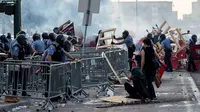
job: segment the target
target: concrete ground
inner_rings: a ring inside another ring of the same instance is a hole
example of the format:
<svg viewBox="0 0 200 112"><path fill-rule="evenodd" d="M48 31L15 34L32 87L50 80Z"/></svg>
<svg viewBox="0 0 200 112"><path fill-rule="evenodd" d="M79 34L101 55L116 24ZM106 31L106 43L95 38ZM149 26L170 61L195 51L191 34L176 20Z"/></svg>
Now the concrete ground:
<svg viewBox="0 0 200 112"><path fill-rule="evenodd" d="M181 72L165 73L163 78L162 80L162 84L160 88L156 88L156 94L159 102L146 104L140 104L125 106L118 106L103 108L96 108L98 107L102 107L102 105L110 105L109 103L98 100L98 98L95 98L95 92L89 97L94 97L88 99L83 103L73 103L69 102L64 106L66 107L61 107L51 111L54 112L126 112L177 112L199 112L200 108L200 96L199 89L196 87L200 87L200 73L192 74L189 73L185 71L179 71ZM119 86L115 88L115 95L125 95L128 94L124 91L123 86ZM37 107L32 105L27 109L19 111L20 112L35 112Z"/></svg>

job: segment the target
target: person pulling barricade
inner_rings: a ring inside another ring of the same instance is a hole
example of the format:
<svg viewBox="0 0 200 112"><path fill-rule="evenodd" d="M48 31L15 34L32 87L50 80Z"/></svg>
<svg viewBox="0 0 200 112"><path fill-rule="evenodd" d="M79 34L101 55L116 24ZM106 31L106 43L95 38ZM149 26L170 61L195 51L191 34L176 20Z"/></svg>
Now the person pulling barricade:
<svg viewBox="0 0 200 112"><path fill-rule="evenodd" d="M66 54L64 53L66 53L63 48L64 46L64 42L65 40L64 35L60 34L56 37L56 40L53 44L49 46L46 52L46 61L49 62L53 61L56 62L62 62L64 61L63 58ZM46 80L47 80L47 84L46 88L45 97L48 97L49 83L49 75L47 75ZM56 101L60 99L60 97L57 97L51 100L56 100Z"/></svg>
<svg viewBox="0 0 200 112"><path fill-rule="evenodd" d="M42 55L43 54L45 50L45 46L44 42L40 39L40 35L36 33L35 33L32 38L33 38L33 44L32 42L31 46L34 52L33 55Z"/></svg>
<svg viewBox="0 0 200 112"><path fill-rule="evenodd" d="M167 66L167 70L165 71L169 72L173 72L172 64L171 61L172 51L172 47L171 43L174 43L174 41L173 41L168 38L166 38L166 37L163 33L160 37L161 47L160 51L158 52L160 52L164 49L165 54L164 57L164 61Z"/></svg>
<svg viewBox="0 0 200 112"><path fill-rule="evenodd" d="M23 68L20 64L19 66L19 71L16 70L12 71L11 70L11 75L13 82L13 95L17 95L17 93L16 89L18 89L19 85L20 82L22 85L22 96L29 96L26 91L27 79L28 72L27 68ZM11 50L12 56L14 60L25 60L25 49L27 45L27 43L25 35L21 34L19 35L18 35L16 39L12 42L11 46Z"/></svg>
<svg viewBox="0 0 200 112"><path fill-rule="evenodd" d="M194 59L190 50L190 46L195 45L196 45L197 39L197 35L192 35L192 36L188 43L180 49L178 50L176 54L185 49L186 53L188 56L188 61L187 59L188 63L188 70L189 72L193 72L197 71L196 65L195 64Z"/></svg>
<svg viewBox="0 0 200 112"><path fill-rule="evenodd" d="M194 71L193 72L197 71L197 69L195 64L194 59L190 50L190 46L195 45L196 45L197 39L197 35L192 35L191 39L190 39L188 44L189 46L189 48L187 48L186 52L188 55L188 71ZM191 69L192 69L193 70L191 70Z"/></svg>
<svg viewBox="0 0 200 112"><path fill-rule="evenodd" d="M74 58L73 57L70 53L71 47L72 46L70 42L67 40L64 42L64 46L63 51L65 53L63 59L62 63L63 62L73 61L76 59Z"/></svg>
<svg viewBox="0 0 200 112"><path fill-rule="evenodd" d="M112 37L116 40L124 40L124 41L117 43L111 42L111 44L116 45L126 44L128 50L128 54L129 64L130 70L131 72L132 66L132 60L131 62L133 55L134 51L135 53L135 47L136 49L134 42L133 43L133 38L130 36L128 31L126 30L122 33L122 37L117 38L114 36Z"/></svg>

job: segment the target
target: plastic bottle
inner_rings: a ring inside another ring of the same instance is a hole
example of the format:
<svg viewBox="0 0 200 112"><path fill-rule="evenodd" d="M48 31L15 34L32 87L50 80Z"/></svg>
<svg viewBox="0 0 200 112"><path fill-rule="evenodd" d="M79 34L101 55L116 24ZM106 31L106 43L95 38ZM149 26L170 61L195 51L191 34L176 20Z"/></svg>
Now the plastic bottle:
<svg viewBox="0 0 200 112"><path fill-rule="evenodd" d="M61 107L64 108L65 106L65 104L61 104Z"/></svg>
<svg viewBox="0 0 200 112"><path fill-rule="evenodd" d="M110 98L111 97L114 96L114 92L112 90L108 89L107 94Z"/></svg>

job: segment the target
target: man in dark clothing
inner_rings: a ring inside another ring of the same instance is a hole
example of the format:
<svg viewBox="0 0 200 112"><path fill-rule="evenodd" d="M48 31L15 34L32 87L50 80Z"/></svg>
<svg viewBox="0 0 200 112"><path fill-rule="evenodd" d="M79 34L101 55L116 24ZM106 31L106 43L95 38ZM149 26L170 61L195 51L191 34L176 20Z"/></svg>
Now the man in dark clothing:
<svg viewBox="0 0 200 112"><path fill-rule="evenodd" d="M7 42L9 42L5 35L1 35L3 36L0 36L0 52L3 53L7 54L8 57L10 57L9 48L9 43ZM2 61L6 60L6 57L2 56L4 57L0 57L0 61Z"/></svg>
<svg viewBox="0 0 200 112"><path fill-rule="evenodd" d="M158 41L159 43L161 32L158 28L157 30L152 31L154 32L154 38L153 36L154 41L153 41L155 45Z"/></svg>
<svg viewBox="0 0 200 112"><path fill-rule="evenodd" d="M9 49L10 49L10 45L12 41L12 38L10 33L8 33L7 36Z"/></svg>
<svg viewBox="0 0 200 112"><path fill-rule="evenodd" d="M4 49L7 53L9 50L9 42L5 35L1 35L3 36L0 36L0 40L2 49Z"/></svg>
<svg viewBox="0 0 200 112"><path fill-rule="evenodd" d="M116 45L126 44L128 51L128 56L129 62L130 72L132 68L132 61L131 61L133 56L133 52L134 53L136 48L134 42L133 43L133 38L130 36L128 31L126 30L122 33L122 37L117 38L116 39L114 35L114 39L117 40L124 40L124 41L117 43L112 42L111 44Z"/></svg>
<svg viewBox="0 0 200 112"><path fill-rule="evenodd" d="M172 49L171 43L175 43L173 41L168 38L166 38L166 37L163 33L160 37L161 47L162 47L160 51L161 51L163 48L165 53L164 60L164 61L167 66L167 72L173 72L172 63L171 63Z"/></svg>
<svg viewBox="0 0 200 112"><path fill-rule="evenodd" d="M150 33L148 33L147 38L149 38L151 40L152 46L154 43L154 38L151 36L154 36Z"/></svg>
<svg viewBox="0 0 200 112"><path fill-rule="evenodd" d="M188 48L186 51L186 52L188 55L188 71L196 71L197 69L196 68L196 64L195 66L194 60L192 56L191 52ZM189 43L189 47L193 45L196 45L197 40L197 36L196 35L192 35L191 40L190 38L188 45ZM192 66L192 70L191 69Z"/></svg>

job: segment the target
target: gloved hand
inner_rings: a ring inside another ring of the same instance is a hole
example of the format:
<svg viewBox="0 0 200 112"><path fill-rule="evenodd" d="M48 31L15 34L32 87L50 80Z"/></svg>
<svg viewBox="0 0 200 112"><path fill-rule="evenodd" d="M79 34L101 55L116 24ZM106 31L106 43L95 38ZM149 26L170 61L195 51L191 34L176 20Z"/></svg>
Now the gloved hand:
<svg viewBox="0 0 200 112"><path fill-rule="evenodd" d="M114 45L115 44L112 40L111 44Z"/></svg>
<svg viewBox="0 0 200 112"><path fill-rule="evenodd" d="M116 39L115 35L112 35L113 38Z"/></svg>

